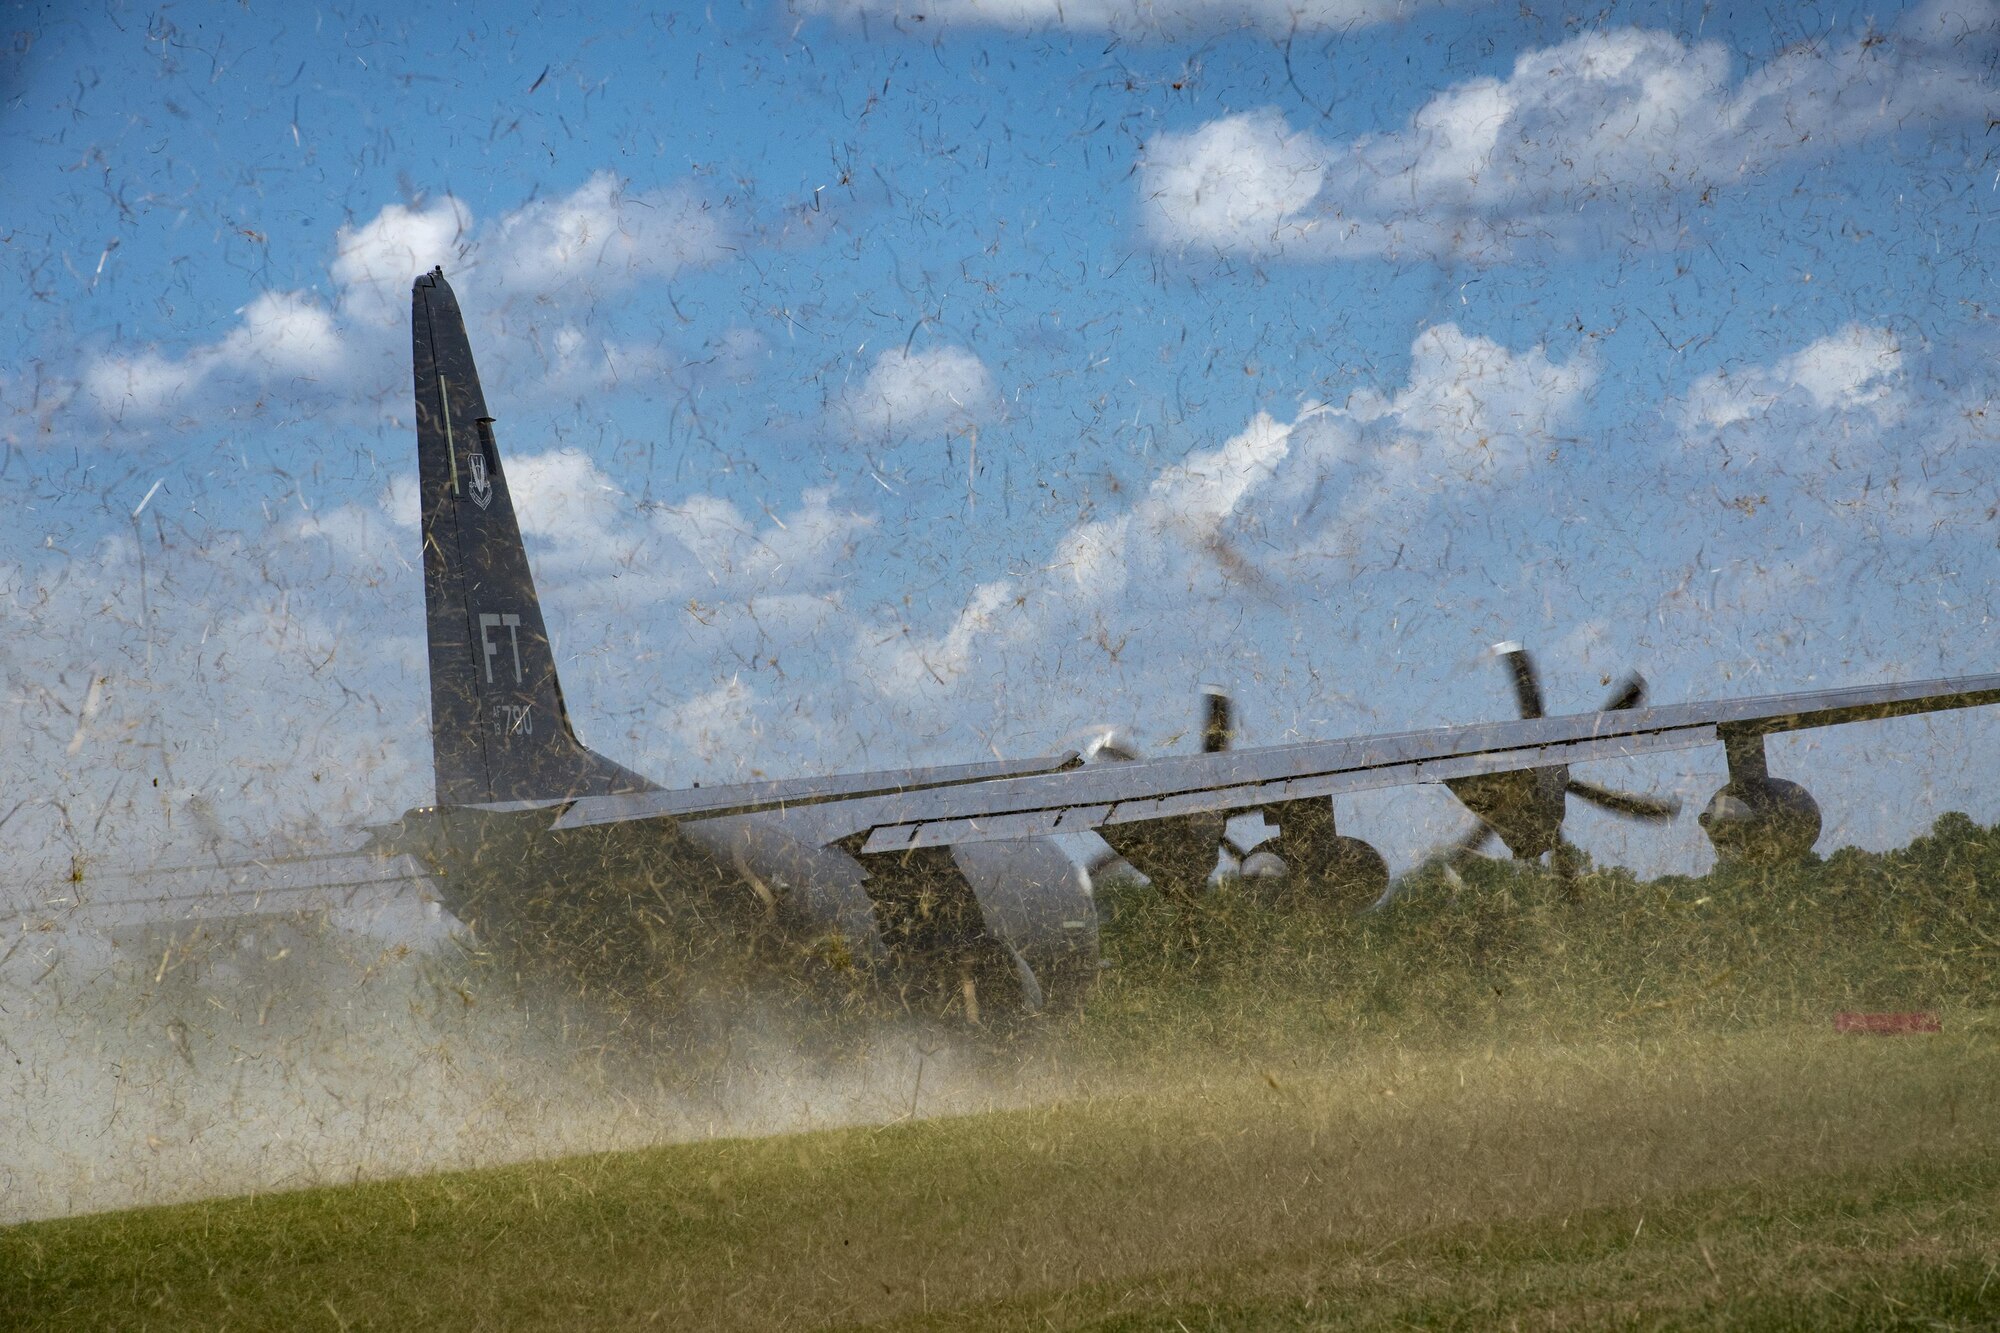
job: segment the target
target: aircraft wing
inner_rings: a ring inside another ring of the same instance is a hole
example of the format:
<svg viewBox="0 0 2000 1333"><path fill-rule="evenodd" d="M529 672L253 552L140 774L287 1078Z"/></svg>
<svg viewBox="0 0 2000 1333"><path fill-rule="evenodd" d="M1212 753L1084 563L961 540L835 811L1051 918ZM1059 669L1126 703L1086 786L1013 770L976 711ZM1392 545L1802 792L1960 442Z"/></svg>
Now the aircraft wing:
<svg viewBox="0 0 2000 1333"><path fill-rule="evenodd" d="M1731 739L2000 703L2000 674L1457 726L1085 767L1073 753L1039 759L525 803L550 809L555 831L657 819L706 819L748 814L776 816L797 835L874 855L930 847L1036 838L1218 812L1244 812L1364 790L1690 748ZM282 847L134 871L88 871L30 902L0 906L0 945L78 925L108 930L205 925L256 917L299 917L401 901L436 900L427 864L387 830L355 829L309 854Z"/></svg>
<svg viewBox="0 0 2000 1333"><path fill-rule="evenodd" d="M789 818L825 842L844 842L869 855L968 843L1032 838L1214 812L1244 812L1296 800L1476 775L1698 747L1734 736L1751 736L2000 703L2000 674L1974 676L1461 726L1045 771L1034 774L788 804ZM675 792L589 798L573 801L554 821L559 830L683 813L666 807Z"/></svg>

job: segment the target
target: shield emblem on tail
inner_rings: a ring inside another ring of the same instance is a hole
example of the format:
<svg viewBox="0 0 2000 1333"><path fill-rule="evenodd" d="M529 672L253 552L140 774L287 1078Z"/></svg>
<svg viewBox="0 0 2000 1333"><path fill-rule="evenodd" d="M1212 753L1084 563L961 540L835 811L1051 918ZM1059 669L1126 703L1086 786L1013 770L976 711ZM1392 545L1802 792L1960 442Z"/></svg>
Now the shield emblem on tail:
<svg viewBox="0 0 2000 1333"><path fill-rule="evenodd" d="M470 477L468 489L469 496L480 509L486 510L492 498L492 486L483 450L472 454L468 458Z"/></svg>

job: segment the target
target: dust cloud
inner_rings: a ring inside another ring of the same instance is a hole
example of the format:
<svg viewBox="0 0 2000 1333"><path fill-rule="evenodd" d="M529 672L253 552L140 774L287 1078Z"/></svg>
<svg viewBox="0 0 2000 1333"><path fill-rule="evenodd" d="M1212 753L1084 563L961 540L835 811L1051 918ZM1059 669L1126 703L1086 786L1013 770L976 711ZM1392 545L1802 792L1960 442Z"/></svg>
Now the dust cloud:
<svg viewBox="0 0 2000 1333"><path fill-rule="evenodd" d="M53 1216L695 1140L998 1109L1037 1096L1032 1081L1000 1068L959 1032L921 1023L874 1022L830 1040L739 996L719 996L672 1052L636 1056L603 1031L586 1006L507 987L467 965L466 943L449 918L417 900L398 899L306 920L288 917L224 931L103 931L42 919L0 946L0 1118L11 1130L0 1152L0 1224Z"/></svg>

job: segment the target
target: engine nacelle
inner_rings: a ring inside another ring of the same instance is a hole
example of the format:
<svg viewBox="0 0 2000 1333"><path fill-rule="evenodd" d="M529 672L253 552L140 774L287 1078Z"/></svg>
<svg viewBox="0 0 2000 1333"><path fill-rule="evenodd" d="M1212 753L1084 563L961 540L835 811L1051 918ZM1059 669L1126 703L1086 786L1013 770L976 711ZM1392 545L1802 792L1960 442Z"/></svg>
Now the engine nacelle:
<svg viewBox="0 0 2000 1333"><path fill-rule="evenodd" d="M1160 892L1191 901L1206 894L1226 828L1226 817L1220 812L1200 812L1190 815L1099 827L1096 832L1118 856L1145 876Z"/></svg>
<svg viewBox="0 0 2000 1333"><path fill-rule="evenodd" d="M1816 801L1803 786L1781 779L1768 779L1755 783L1730 783L1717 791L1698 820L1722 861L1766 863L1800 859L1810 852L1821 832L1822 816Z"/></svg>
<svg viewBox="0 0 2000 1333"><path fill-rule="evenodd" d="M1724 741L1729 761L1730 781L1714 794L1698 821L1717 852L1718 860L1725 862L1767 864L1804 858L1812 849L1822 830L1821 810L1809 792L1799 784L1768 775L1762 735L1725 734Z"/></svg>
<svg viewBox="0 0 2000 1333"><path fill-rule="evenodd" d="M1295 878L1317 883L1331 905L1350 910L1362 910L1380 899L1390 883L1386 860L1368 842L1337 833L1332 800L1324 797L1276 803L1265 808L1264 815L1281 826L1275 849Z"/></svg>

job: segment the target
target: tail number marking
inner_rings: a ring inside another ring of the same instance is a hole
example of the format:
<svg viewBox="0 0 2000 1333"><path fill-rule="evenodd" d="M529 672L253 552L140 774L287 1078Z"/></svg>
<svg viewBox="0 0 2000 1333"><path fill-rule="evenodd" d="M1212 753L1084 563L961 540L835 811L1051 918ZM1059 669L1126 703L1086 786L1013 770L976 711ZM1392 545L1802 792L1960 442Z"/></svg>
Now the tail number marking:
<svg viewBox="0 0 2000 1333"><path fill-rule="evenodd" d="M494 732L504 738L518 735L533 736L533 722L532 705L503 704L498 706L494 719Z"/></svg>
<svg viewBox="0 0 2000 1333"><path fill-rule="evenodd" d="M512 654L514 683L523 683L524 676L519 650L518 637L519 615L511 613L479 613L478 619L482 652L482 664L486 683L494 683L493 663L500 647L492 635L493 630L504 627L507 631Z"/></svg>

